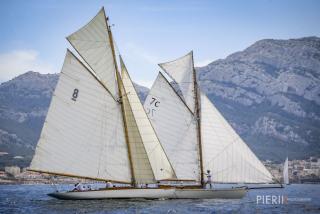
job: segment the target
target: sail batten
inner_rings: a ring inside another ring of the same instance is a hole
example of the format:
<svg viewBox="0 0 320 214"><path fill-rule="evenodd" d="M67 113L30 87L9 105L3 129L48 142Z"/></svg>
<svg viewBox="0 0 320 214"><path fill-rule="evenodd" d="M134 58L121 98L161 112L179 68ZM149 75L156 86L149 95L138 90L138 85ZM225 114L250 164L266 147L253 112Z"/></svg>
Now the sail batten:
<svg viewBox="0 0 320 214"><path fill-rule="evenodd" d="M30 168L34 170L54 173L57 174L64 174L100 180L115 180L125 182L131 182L131 177L129 163L122 122L120 106L97 80L91 72L68 50L59 80L54 93L35 153Z"/></svg>
<svg viewBox="0 0 320 214"><path fill-rule="evenodd" d="M150 120L168 157L171 162L174 169L179 180L189 180L200 181L199 161L196 132L196 122L192 112L190 110L185 104L169 83L161 73L159 73L145 101L144 106Z"/></svg>

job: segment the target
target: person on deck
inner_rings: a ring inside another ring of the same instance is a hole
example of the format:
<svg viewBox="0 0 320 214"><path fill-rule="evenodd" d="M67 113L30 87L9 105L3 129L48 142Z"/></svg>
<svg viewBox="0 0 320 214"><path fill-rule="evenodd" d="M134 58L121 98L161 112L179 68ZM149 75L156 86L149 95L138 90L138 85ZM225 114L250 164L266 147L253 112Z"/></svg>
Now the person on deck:
<svg viewBox="0 0 320 214"><path fill-rule="evenodd" d="M210 170L207 170L207 173L204 174L207 176L207 179L206 186L208 183L211 190L212 186L212 178Z"/></svg>
<svg viewBox="0 0 320 214"><path fill-rule="evenodd" d="M106 188L112 188L113 186L111 182L109 180L106 184Z"/></svg>
<svg viewBox="0 0 320 214"><path fill-rule="evenodd" d="M84 191L84 188L82 184L80 183L76 183L74 187L73 191Z"/></svg>

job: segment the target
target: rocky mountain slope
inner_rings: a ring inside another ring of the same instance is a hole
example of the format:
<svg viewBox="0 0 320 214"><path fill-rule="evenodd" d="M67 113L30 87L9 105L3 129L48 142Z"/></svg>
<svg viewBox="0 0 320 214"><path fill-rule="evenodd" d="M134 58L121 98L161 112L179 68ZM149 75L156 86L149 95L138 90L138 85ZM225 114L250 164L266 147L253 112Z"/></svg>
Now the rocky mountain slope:
<svg viewBox="0 0 320 214"><path fill-rule="evenodd" d="M312 155L320 156L320 38L313 37L299 39L283 40L262 40L257 42L243 51L235 53L222 60L215 61L207 66L197 69L201 88L209 97L226 118L260 158L283 161L288 152L290 158L304 158ZM58 74L41 74L33 72L28 72L0 85L0 168L5 165L19 164L21 166L27 166L30 161L45 118L52 94L58 79ZM144 100L148 92L148 88L136 85L140 98Z"/></svg>
<svg viewBox="0 0 320 214"><path fill-rule="evenodd" d="M290 158L301 158L312 155L320 156L320 38L313 37L299 39L281 40L266 39L257 42L243 51L235 53L222 60L217 60L206 66L198 69L199 78L202 90L206 92L218 108L231 123L254 151L263 159L271 159L284 160L288 150Z"/></svg>

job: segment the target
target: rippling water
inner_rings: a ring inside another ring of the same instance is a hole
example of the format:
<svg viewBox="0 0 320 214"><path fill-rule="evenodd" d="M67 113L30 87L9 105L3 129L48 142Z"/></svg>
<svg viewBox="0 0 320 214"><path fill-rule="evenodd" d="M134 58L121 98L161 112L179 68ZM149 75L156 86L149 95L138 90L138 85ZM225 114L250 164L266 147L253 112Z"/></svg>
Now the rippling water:
<svg viewBox="0 0 320 214"><path fill-rule="evenodd" d="M238 200L218 200L214 199L206 200L187 200L183 199L177 200L102 200L80 201L64 201L51 198L45 194L55 191L51 185L4 185L0 186L0 213L93 213L279 213L320 213L320 185L312 185L305 184L303 185L291 185L283 189L270 189L250 190L245 198ZM262 204L262 201L257 205L257 197L263 197L269 195L283 196L288 199L286 204ZM61 188L66 188L66 185Z"/></svg>

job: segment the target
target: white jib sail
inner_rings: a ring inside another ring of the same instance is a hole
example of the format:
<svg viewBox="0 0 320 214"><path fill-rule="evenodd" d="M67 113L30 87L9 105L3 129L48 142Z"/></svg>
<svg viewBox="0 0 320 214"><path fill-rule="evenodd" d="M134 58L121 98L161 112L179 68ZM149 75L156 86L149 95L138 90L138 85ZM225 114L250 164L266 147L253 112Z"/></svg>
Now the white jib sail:
<svg viewBox="0 0 320 214"><path fill-rule="evenodd" d="M155 183L155 180L152 169L150 164L149 159L144 147L143 141L139 132L138 126L133 114L131 106L123 86L120 81L122 98L121 99L124 107L125 123L127 129L128 141L128 146L129 146L132 165L135 182L137 184Z"/></svg>
<svg viewBox="0 0 320 214"><path fill-rule="evenodd" d="M288 157L287 157L284 164L283 173L283 180L284 184L289 184L289 179L288 164Z"/></svg>
<svg viewBox="0 0 320 214"><path fill-rule="evenodd" d="M179 86L185 101L187 105L191 110L193 113L195 109L194 84L194 80L193 73L194 66L193 57L193 52L190 52L190 53L180 58L173 61L168 62L159 64L159 65L171 78L177 82Z"/></svg>
<svg viewBox="0 0 320 214"><path fill-rule="evenodd" d="M210 170L212 174L212 179L214 182L229 183L271 183L273 178L270 173L241 138L228 123L207 97L205 94L201 93L201 130L203 158L204 171Z"/></svg>
<svg viewBox="0 0 320 214"><path fill-rule="evenodd" d="M74 33L67 37L68 40L75 49L81 56L84 60L96 74L102 82L108 89L114 97L118 97L117 95L118 91L116 79L115 74L115 66L113 57L112 52L110 40L107 27L107 23L105 14L104 9L101 9L97 15L86 25Z"/></svg>
<svg viewBox="0 0 320 214"><path fill-rule="evenodd" d="M197 138L197 131L196 122L192 113L162 74L159 73L144 103L144 107L164 149L176 173L177 178L183 180L193 180L198 181L200 180L199 157Z"/></svg>
<svg viewBox="0 0 320 214"><path fill-rule="evenodd" d="M142 105L138 96L128 73L123 63L122 63L121 67L122 71L122 79L126 95L130 103L131 109L134 117L142 140L152 168L154 176L156 180L172 179L176 179L175 173L164 151L154 130Z"/></svg>
<svg viewBox="0 0 320 214"><path fill-rule="evenodd" d="M58 174L124 182L131 182L131 175L127 147L125 140L123 124L120 106L97 80L72 53L68 51L64 63L50 106L35 153L34 157L31 164L31 170L53 173Z"/></svg>

